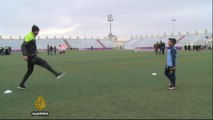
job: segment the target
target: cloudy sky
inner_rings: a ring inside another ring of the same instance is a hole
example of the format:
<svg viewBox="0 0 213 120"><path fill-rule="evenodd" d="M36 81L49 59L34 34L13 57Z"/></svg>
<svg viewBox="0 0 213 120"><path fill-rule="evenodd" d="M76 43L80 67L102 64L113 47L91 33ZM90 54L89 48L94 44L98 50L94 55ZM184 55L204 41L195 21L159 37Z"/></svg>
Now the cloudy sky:
<svg viewBox="0 0 213 120"><path fill-rule="evenodd" d="M117 35L119 39L128 39L132 36L150 34L154 34L172 33L172 18L176 18L175 27L175 31L181 32L198 30L201 31L205 30L212 31L212 0L0 0L0 35L5 36L11 35L16 36L20 35L23 36L30 31L32 25L35 24L39 26L41 30L40 35L43 36L82 36L80 37L89 36L98 36L103 37L109 35L109 24L107 21L107 15L111 13L114 17L114 20L112 24L112 30L113 34Z"/></svg>

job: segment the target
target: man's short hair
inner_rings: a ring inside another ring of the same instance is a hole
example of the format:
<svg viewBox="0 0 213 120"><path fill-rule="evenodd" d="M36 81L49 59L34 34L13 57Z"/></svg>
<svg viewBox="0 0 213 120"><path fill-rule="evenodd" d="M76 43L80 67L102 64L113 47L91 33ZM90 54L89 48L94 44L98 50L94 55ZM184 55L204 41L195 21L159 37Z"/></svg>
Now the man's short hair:
<svg viewBox="0 0 213 120"><path fill-rule="evenodd" d="M32 27L32 32L39 31L40 30L38 26L34 25Z"/></svg>
<svg viewBox="0 0 213 120"><path fill-rule="evenodd" d="M176 43L176 39L174 38L169 38L169 42L170 40L175 46Z"/></svg>

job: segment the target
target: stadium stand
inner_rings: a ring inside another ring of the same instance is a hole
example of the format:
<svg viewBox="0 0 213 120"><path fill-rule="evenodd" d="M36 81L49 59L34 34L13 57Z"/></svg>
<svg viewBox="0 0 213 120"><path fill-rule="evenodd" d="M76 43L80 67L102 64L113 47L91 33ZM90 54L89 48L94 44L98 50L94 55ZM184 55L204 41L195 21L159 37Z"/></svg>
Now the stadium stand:
<svg viewBox="0 0 213 120"><path fill-rule="evenodd" d="M137 44L141 41L143 40L141 39L132 39L128 41L124 44L124 48L130 50L134 49Z"/></svg>
<svg viewBox="0 0 213 120"><path fill-rule="evenodd" d="M57 46L57 48L60 44L64 44L64 41L61 39L38 39L37 41L36 39L37 49L44 50L42 49L47 49L47 45L53 46Z"/></svg>
<svg viewBox="0 0 213 120"><path fill-rule="evenodd" d="M212 36L208 36L207 47L212 48L213 46L213 36L211 35Z"/></svg>
<svg viewBox="0 0 213 120"><path fill-rule="evenodd" d="M111 41L113 40L104 39L102 40L97 40L99 41L103 44L105 48L114 48L115 46L115 42Z"/></svg>
<svg viewBox="0 0 213 120"><path fill-rule="evenodd" d="M124 48L128 50L153 50L154 48L154 44L161 41L165 43L169 42L168 41L168 38L170 38L173 36L170 36L166 37L160 37L152 38L136 39L131 39L124 44ZM186 44L191 44L189 45L198 44L204 45L207 44L208 40L212 35L212 33L205 33L207 34L187 35L182 35L174 37L172 37L177 39L177 43L176 46L178 49L182 49L182 47Z"/></svg>
<svg viewBox="0 0 213 120"><path fill-rule="evenodd" d="M11 41L11 39L7 40L8 39L2 39L4 40L0 40L0 47L10 46L12 49L13 50L20 50L21 45L23 42L23 40L16 39L12 39Z"/></svg>
<svg viewBox="0 0 213 120"><path fill-rule="evenodd" d="M116 47L123 48L127 50L153 50L154 48L154 44L161 41L165 43L167 46L168 38L172 37L177 39L177 43L176 46L178 49L182 49L184 45L192 45L196 44L212 46L212 33L207 33L207 31L204 32L206 33L198 34L198 32L197 32L190 34L187 31L186 35L180 35L173 37L175 36L167 36L164 33L164 37L154 37L150 37L142 38L142 36L139 38L132 38L129 40L125 42L125 41L120 42L122 41L110 40L109 38L99 39L92 39L94 38L88 39L79 39L78 37L75 39L64 39L63 37L58 39L57 38L53 38L53 39L47 37L45 38L38 38L36 42L37 42L38 49L42 50L47 49L47 45L54 46L58 47L59 45L63 45L67 46L68 49L81 50L92 50L90 49L97 50L106 50L111 49ZM19 51L21 45L23 41L21 37L16 39L9 38L5 39L0 36L0 47L7 47L5 46L11 47L13 51Z"/></svg>
<svg viewBox="0 0 213 120"><path fill-rule="evenodd" d="M84 40L67 40L69 44L71 47L72 48L76 48L80 50L84 50L92 48L90 47L97 48L102 48L102 46L98 44L99 43L95 40L91 39L86 39Z"/></svg>
<svg viewBox="0 0 213 120"><path fill-rule="evenodd" d="M54 46L58 47L59 45L64 44L69 48L74 48L78 50L90 50L92 47L95 50L105 50L112 49L115 45L115 44L112 40L104 39L97 40L95 39L38 39L36 40L37 48L37 49L42 50L47 49L47 45ZM23 40L19 39L1 39L0 42L0 46L9 46L11 47L13 51L19 51L23 42Z"/></svg>

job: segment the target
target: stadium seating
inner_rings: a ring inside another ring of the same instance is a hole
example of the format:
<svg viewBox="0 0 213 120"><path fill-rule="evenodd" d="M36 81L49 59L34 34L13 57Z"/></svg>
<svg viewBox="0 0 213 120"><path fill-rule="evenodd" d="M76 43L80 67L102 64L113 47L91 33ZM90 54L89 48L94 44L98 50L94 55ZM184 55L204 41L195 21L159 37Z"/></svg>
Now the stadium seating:
<svg viewBox="0 0 213 120"><path fill-rule="evenodd" d="M70 39L72 40L67 40L67 41L71 48L77 48L81 50L87 49L91 49L91 47L94 49L109 49L113 48L115 43L111 40L105 40L107 39L100 40L90 39L78 40Z"/></svg>
<svg viewBox="0 0 213 120"><path fill-rule="evenodd" d="M201 35L187 35L183 40L178 43L179 44L181 45L186 44L192 44L198 41Z"/></svg>
<svg viewBox="0 0 213 120"><path fill-rule="evenodd" d="M47 45L54 46L58 47L60 44L64 44L69 48L74 48L80 50L89 50L92 48L96 50L112 49L113 48L117 45L116 44L114 41L107 39L99 39L101 40L95 39L39 39L35 42L37 43L37 48L41 50L46 49L47 49ZM162 37L146 38L140 39L142 38L135 38L128 41L123 45L124 49L130 50L141 49L152 50L155 43L162 41L163 42L167 45L168 39L169 38L173 36L168 36L166 37ZM189 45L188 44L192 45L195 44L199 44L203 45L208 43L209 39L212 39L212 33L207 33L209 34L200 34L186 35L176 36L177 42L176 46L182 48L185 44ZM23 42L23 40L21 39L1 39L0 42L0 46L4 47L7 46L11 46L12 50L19 50L21 49L21 45Z"/></svg>
<svg viewBox="0 0 213 120"><path fill-rule="evenodd" d="M153 49L154 44L161 41L167 44L168 40L168 38L172 37L173 36L167 36L169 37L153 38L136 39L132 39L128 41L124 44L124 48L128 50L141 49ZM211 37L212 35L212 33L207 33L209 34L193 35L184 35L173 37L177 39L177 43L176 46L181 49L185 44L189 44L191 45L195 44L199 44L203 45L207 43L208 39L206 36Z"/></svg>
<svg viewBox="0 0 213 120"><path fill-rule="evenodd" d="M207 43L208 39L208 37L212 36L213 35L210 33L209 34L195 35L186 35L185 38L182 38L184 39L179 42L178 41L178 45L182 45L182 46L186 44L190 44L191 45L195 44L199 44L203 45Z"/></svg>
<svg viewBox="0 0 213 120"><path fill-rule="evenodd" d="M72 48L84 49L88 49L92 47L95 48L102 48L102 47L96 40L90 39L86 39L84 40L67 40L69 44L71 47Z"/></svg>
<svg viewBox="0 0 213 120"><path fill-rule="evenodd" d="M124 48L126 49L130 49L128 50L134 49L137 44L141 41L143 40L141 39L132 39L128 41L124 44Z"/></svg>
<svg viewBox="0 0 213 120"><path fill-rule="evenodd" d="M13 50L20 50L21 49L21 45L23 42L23 40L15 39L11 40L0 40L0 47L10 46L12 49Z"/></svg>
<svg viewBox="0 0 213 120"><path fill-rule="evenodd" d="M100 41L106 48L114 48L115 46L115 44L112 40L104 39Z"/></svg>
<svg viewBox="0 0 213 120"><path fill-rule="evenodd" d="M37 49L47 49L47 45L54 46L58 47L60 44L64 44L64 41L61 39L38 39L37 41L36 39Z"/></svg>
<svg viewBox="0 0 213 120"><path fill-rule="evenodd" d="M47 49L47 45L54 46L58 47L60 44L64 44L69 48L75 48L79 50L86 50L91 49L91 47L98 50L111 49L115 46L115 44L112 40L104 39L97 40L95 39L67 39L69 40L63 39L38 39L37 41L36 39L37 49L44 50L42 49ZM21 45L23 42L23 40L17 39L4 39L0 40L0 46L11 46L12 50L14 50L16 51L21 49Z"/></svg>

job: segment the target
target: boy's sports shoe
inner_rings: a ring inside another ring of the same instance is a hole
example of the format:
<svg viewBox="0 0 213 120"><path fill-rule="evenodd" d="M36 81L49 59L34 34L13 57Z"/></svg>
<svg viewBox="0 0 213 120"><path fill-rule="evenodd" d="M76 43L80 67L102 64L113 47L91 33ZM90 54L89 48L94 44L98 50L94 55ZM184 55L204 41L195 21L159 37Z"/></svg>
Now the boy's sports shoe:
<svg viewBox="0 0 213 120"><path fill-rule="evenodd" d="M171 87L172 87L172 83L169 83L168 86Z"/></svg>
<svg viewBox="0 0 213 120"><path fill-rule="evenodd" d="M25 90L27 88L23 85L19 85L17 88L21 90Z"/></svg>
<svg viewBox="0 0 213 120"><path fill-rule="evenodd" d="M177 88L175 87L169 87L168 90L175 90Z"/></svg>
<svg viewBox="0 0 213 120"><path fill-rule="evenodd" d="M64 73L59 72L57 77L55 78L58 79L59 79L65 75L65 71Z"/></svg>

